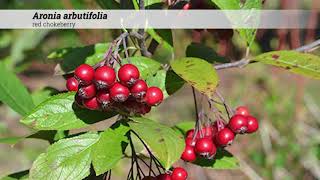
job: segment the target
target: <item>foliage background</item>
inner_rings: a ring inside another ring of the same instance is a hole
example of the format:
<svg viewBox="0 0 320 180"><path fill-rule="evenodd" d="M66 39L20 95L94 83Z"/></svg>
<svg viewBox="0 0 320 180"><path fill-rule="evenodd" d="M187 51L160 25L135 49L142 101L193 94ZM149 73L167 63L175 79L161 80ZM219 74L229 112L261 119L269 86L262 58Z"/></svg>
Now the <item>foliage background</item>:
<svg viewBox="0 0 320 180"><path fill-rule="evenodd" d="M186 165L192 179L253 179L257 175L266 179L316 179L320 177L320 123L319 119L320 111L319 81L314 80L295 75L273 67L256 63L243 68L218 71L221 79L220 90L232 107L244 104L251 108L252 113L260 119L261 127L260 132L250 136L245 136L237 139L232 147L227 149L240 159L241 168L237 170L207 170L191 165ZM51 76L54 72L55 62L48 60L46 56L56 48L87 45L99 42L110 42L119 34L120 30L0 30L0 58L11 70L15 72L32 93L36 103L41 95L39 91L49 85L60 90L64 90L64 79L59 76ZM36 157L45 150L49 144L41 140L28 139L13 146L0 144L0 176L29 168ZM153 110L148 116L159 120L164 124L171 125L184 121L192 121L194 116L194 106L190 87L186 86L161 104L159 108ZM1 0L0 9L61 9L68 8L85 9L100 8L96 2L88 0L39 1L35 0ZM20 116L2 103L0 107L0 137L29 135L31 130L19 123ZM253 45L252 54L256 55L262 52L278 49L281 37L277 30L259 30L256 41ZM191 31L183 30L173 30L175 58L184 57L186 47L191 43ZM241 59L245 50L244 44L236 33L232 40L234 47L227 57L231 59ZM289 43L295 37L302 40L302 44L307 43L306 38L308 31L304 30L294 30L289 33L288 38L284 43L284 49L294 48L295 43ZM155 52L155 59L165 62L170 60L170 53L163 47ZM128 165L124 160L117 168L114 174L119 180L126 175ZM217 47L217 41L208 33L204 33L203 43L212 47ZM311 9L317 0L296 1L298 8ZM278 0L267 0L264 9L270 9L283 8ZM89 127L97 130L109 125L109 121ZM314 33L314 39L320 38L319 24ZM320 56L320 50L312 52ZM1 76L0 81L7 77Z"/></svg>

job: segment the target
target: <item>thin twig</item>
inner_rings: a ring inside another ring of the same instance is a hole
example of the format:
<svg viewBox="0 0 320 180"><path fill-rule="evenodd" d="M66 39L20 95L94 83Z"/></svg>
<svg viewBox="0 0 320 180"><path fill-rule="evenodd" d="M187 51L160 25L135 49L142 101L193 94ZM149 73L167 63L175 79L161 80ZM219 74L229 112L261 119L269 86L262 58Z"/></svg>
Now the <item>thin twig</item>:
<svg viewBox="0 0 320 180"><path fill-rule="evenodd" d="M197 100L195 89L196 88L192 87L192 90L194 102L196 117L196 119L198 119L198 115L199 113L198 109Z"/></svg>
<svg viewBox="0 0 320 180"><path fill-rule="evenodd" d="M159 44L156 40L152 39L150 44L148 50L151 54L155 54L154 53L159 45Z"/></svg>
<svg viewBox="0 0 320 180"><path fill-rule="evenodd" d="M112 170L110 170L108 176L109 174L108 179L109 180L111 180Z"/></svg>
<svg viewBox="0 0 320 180"><path fill-rule="evenodd" d="M104 173L102 178L103 180L107 180L107 179L109 172L110 171L108 171Z"/></svg>
<svg viewBox="0 0 320 180"><path fill-rule="evenodd" d="M149 149L147 145L142 139L136 132L131 130L130 132L134 134L140 141L148 152L150 156L150 159L151 157L154 161L157 167L161 167L164 171L165 169L159 161L152 153L150 149Z"/></svg>
<svg viewBox="0 0 320 180"><path fill-rule="evenodd" d="M302 52L310 52L310 50L312 50L317 47L320 46L320 39L317 40L311 43L300 47L296 49L295 50L295 51Z"/></svg>
<svg viewBox="0 0 320 180"><path fill-rule="evenodd" d="M235 62L220 64L214 66L214 67L216 70L225 69L237 67L243 67L249 64L250 60L248 59L243 59Z"/></svg>
<svg viewBox="0 0 320 180"><path fill-rule="evenodd" d="M157 174L153 171L152 167L152 163L149 164L142 159L141 157L137 156L137 157L144 165L148 167L150 171L149 172L149 176L151 176L151 172L155 177L156 175Z"/></svg>
<svg viewBox="0 0 320 180"><path fill-rule="evenodd" d="M152 55L148 50L146 46L145 41L144 39L138 39L138 41L140 49L142 55L147 57L151 57ZM145 5L144 0L139 0L139 8L140 10L144 10L145 9ZM139 34L143 37L144 37L145 31L143 28L138 30L138 34Z"/></svg>
<svg viewBox="0 0 320 180"><path fill-rule="evenodd" d="M250 63L250 59L244 58L244 59L237 61L229 63L219 64L214 66L215 69L217 70L231 68L240 67L240 68L245 66L249 64ZM309 44L302 46L298 48L294 49L294 51L301 52L310 52L314 50L315 49L320 46L320 39L317 40Z"/></svg>
<svg viewBox="0 0 320 180"><path fill-rule="evenodd" d="M216 93L218 97L222 102L227 113L229 120L231 117L232 115L233 117L233 111L232 110L227 104L225 100L221 94L220 94L218 90L216 90Z"/></svg>
<svg viewBox="0 0 320 180"><path fill-rule="evenodd" d="M195 111L196 117L196 121L195 128L194 132L193 139L194 141L200 129L200 120L199 116L198 105L197 101L196 92L194 87L192 87L192 91L194 102ZM200 132L201 134L201 131Z"/></svg>
<svg viewBox="0 0 320 180"><path fill-rule="evenodd" d="M104 57L103 61L104 59L104 65L107 65L107 63L109 63L109 60L111 57L113 49L114 44L112 43L109 48L107 52L105 53ZM108 64L108 66L109 65L111 64Z"/></svg>
<svg viewBox="0 0 320 180"><path fill-rule="evenodd" d="M123 40L123 44L125 56L127 59L129 63L131 63L130 60L127 46L127 38L124 38Z"/></svg>
<svg viewBox="0 0 320 180"><path fill-rule="evenodd" d="M103 59L93 67L96 68L105 65L113 66L115 60L117 61L117 58L118 56L121 43L123 44L126 57L128 58L129 56L128 50L126 42L126 38L129 37L130 37L135 46L136 46L132 37L136 38L138 40L144 41L144 39L143 35L142 35L137 32L125 32L121 34L113 41L108 49L105 54ZM121 63L118 60L118 62L120 65ZM140 48L136 47L139 49L142 49Z"/></svg>

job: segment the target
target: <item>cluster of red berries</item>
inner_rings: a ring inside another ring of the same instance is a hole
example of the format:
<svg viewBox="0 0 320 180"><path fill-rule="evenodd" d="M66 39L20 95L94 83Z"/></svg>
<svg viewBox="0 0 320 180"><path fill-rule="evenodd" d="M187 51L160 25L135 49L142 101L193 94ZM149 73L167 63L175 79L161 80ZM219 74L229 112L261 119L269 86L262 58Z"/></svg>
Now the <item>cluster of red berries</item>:
<svg viewBox="0 0 320 180"><path fill-rule="evenodd" d="M217 148L223 148L228 145L232 143L236 135L237 134L252 133L257 131L259 126L257 119L255 117L251 116L247 108L243 106L241 106L236 109L236 112L234 116L232 116L228 124L225 124L222 120L218 120L213 123L213 125L207 126L202 128L198 133L193 129L189 130L186 135L185 143L186 143L185 149L181 156L182 160L191 162L195 161L198 155L210 159L214 158L215 154L216 154Z"/></svg>
<svg viewBox="0 0 320 180"><path fill-rule="evenodd" d="M144 114L150 112L151 106L155 106L161 103L163 99L163 91L157 87L148 87L147 83L144 80L140 79L140 73L137 67L132 64L126 64L121 66L116 74L115 68L105 65L95 69L89 65L85 64L82 64L75 69L74 73L74 77L67 79L66 86L69 91L76 91L77 93L75 99L76 103L80 106L92 110L102 110L104 111L113 109L114 110L128 112L136 114Z"/></svg>
<svg viewBox="0 0 320 180"><path fill-rule="evenodd" d="M149 176L144 177L143 180L186 180L188 176L188 174L186 170L184 168L180 167L175 167L177 168L174 168L172 172L168 173L170 172L163 174L161 174L155 177Z"/></svg>

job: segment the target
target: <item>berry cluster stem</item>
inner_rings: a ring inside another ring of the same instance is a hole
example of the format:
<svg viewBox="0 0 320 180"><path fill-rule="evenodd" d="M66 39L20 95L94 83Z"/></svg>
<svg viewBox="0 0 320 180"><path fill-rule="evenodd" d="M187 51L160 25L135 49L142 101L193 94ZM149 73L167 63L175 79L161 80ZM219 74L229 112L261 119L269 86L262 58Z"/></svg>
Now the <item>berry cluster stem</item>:
<svg viewBox="0 0 320 180"><path fill-rule="evenodd" d="M136 165L136 172L137 170L136 179L138 176L140 180L141 178L141 174L139 173L142 173L144 177L145 176L142 170L139 165L137 156L135 150L131 137L130 135L129 138L128 136L129 140L129 141L132 153L131 164L131 168L128 174L128 175L127 179L129 180L129 179L133 180L135 179L134 176L134 165Z"/></svg>
<svg viewBox="0 0 320 180"><path fill-rule="evenodd" d="M131 162L131 167L128 174L127 179L130 180L137 179L141 179L144 177L154 175L152 176L156 176L157 173L153 170L153 163L154 163L156 168L157 168L159 174L162 174L165 170L165 169L159 161L152 153L151 151L145 143L137 133L132 130L130 130L128 136L130 146L132 151ZM147 151L149 155L150 159L150 162L148 163L141 157L136 153L132 139L132 135L135 135L141 142ZM139 164L139 162L141 162L147 167L149 171L148 174L145 174ZM137 173L136 174L136 175L133 174Z"/></svg>
<svg viewBox="0 0 320 180"><path fill-rule="evenodd" d="M231 108L229 107L231 106L228 106L225 100L218 90L216 90L216 94L221 101L224 106L225 110L227 113L229 120L231 116L233 116L234 113L233 112Z"/></svg>
<svg viewBox="0 0 320 180"><path fill-rule="evenodd" d="M197 100L195 88L193 86L192 88L192 92L194 101L195 111L196 124L195 125L195 133L194 133L195 135L200 131L201 125L200 119L199 117L199 113ZM195 136L193 138L194 139L197 137Z"/></svg>
<svg viewBox="0 0 320 180"><path fill-rule="evenodd" d="M111 174L112 176L111 172L113 171L110 170L108 171L107 172L103 174L103 179L106 180L111 180Z"/></svg>
<svg viewBox="0 0 320 180"><path fill-rule="evenodd" d="M143 38L140 39L138 39L139 47L140 47L140 51L142 55L147 57L151 57L152 55L148 50L145 43L145 39ZM139 0L139 8L140 10L144 10L145 9L145 5L144 0ZM145 30L143 29L139 29L138 31L138 35L139 34L143 37L144 37L145 33Z"/></svg>
<svg viewBox="0 0 320 180"><path fill-rule="evenodd" d="M147 145L137 133L133 131L131 131L141 142L149 154L151 161L154 161L157 167L159 167L163 170L165 170L165 169L157 158L156 158L148 147Z"/></svg>
<svg viewBox="0 0 320 180"><path fill-rule="evenodd" d="M101 66L106 65L113 66L115 61L121 65L121 58L119 54L120 45L122 44L124 48L125 57L128 58L128 62L130 63L129 54L127 46L127 39L129 36L131 40L135 45L135 42L133 38L137 39L139 43L139 48L142 54L143 55L149 57L151 56L151 53L147 51L147 49L145 43L144 32L143 30L143 35L140 30L137 32L124 32L117 37L111 44L109 48L106 52L103 60L96 64L93 68L95 69Z"/></svg>

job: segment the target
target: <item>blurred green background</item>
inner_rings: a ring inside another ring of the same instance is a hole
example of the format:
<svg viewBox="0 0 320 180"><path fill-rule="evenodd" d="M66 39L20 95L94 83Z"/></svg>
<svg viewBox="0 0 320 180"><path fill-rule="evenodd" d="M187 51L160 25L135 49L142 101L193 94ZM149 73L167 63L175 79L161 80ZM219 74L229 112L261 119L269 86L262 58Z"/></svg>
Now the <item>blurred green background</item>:
<svg viewBox="0 0 320 180"><path fill-rule="evenodd" d="M261 126L260 131L254 135L239 137L234 144L228 148L241 162L241 168L237 170L207 170L178 162L187 167L191 179L256 179L260 178L267 179L320 179L320 94L320 81L304 78L270 66L255 63L244 68L231 69L218 71L221 79L219 88L221 92L231 106L247 105L255 116L259 118ZM22 81L34 95L35 100L39 95L38 91L47 86L53 87L60 90L64 90L65 82L62 76L53 76L56 62L47 59L47 55L57 48L81 46L101 42L109 42L119 35L120 30L0 30L0 60L5 62L12 71L16 72ZM268 51L277 50L281 44L283 49L290 49L300 45L305 44L320 37L319 24L312 30L295 30L280 32L276 30L259 30L251 52L252 56ZM14 172L29 169L33 161L49 144L45 141L28 139L13 146L0 144L0 176ZM194 120L194 107L191 89L189 86L185 86L148 115L168 125L173 125L179 122ZM67 8L84 9L95 9L100 7L95 1L87 0L0 0L0 9L63 9ZM32 131L19 123L20 116L5 105L0 104L0 137L27 135ZM186 48L192 41L192 30L173 30L174 46L174 58L184 57ZM235 32L226 57L233 60L241 59L245 53L245 44ZM156 50L154 58L163 62L171 61L172 57L170 52L161 47ZM202 43L215 49L218 47L218 41L208 32L203 32ZM295 7L306 9L316 8L317 0L310 0L298 1L289 1L297 6ZM283 1L277 0L267 0L264 5L264 9L276 9L283 8ZM114 174L116 179L123 179L127 172L127 166L125 161L118 166ZM320 56L320 50L311 52ZM293 41L297 37L301 42Z"/></svg>

